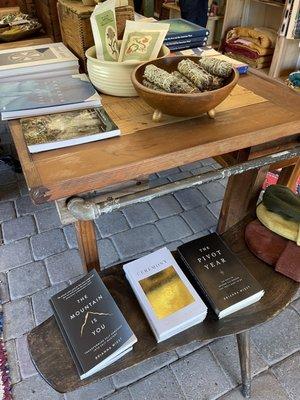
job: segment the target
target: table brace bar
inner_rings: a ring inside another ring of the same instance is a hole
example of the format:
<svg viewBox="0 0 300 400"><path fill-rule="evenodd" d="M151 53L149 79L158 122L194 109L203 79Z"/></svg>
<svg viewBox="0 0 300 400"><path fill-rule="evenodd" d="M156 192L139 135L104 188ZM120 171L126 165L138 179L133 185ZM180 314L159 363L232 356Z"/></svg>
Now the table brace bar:
<svg viewBox="0 0 300 400"><path fill-rule="evenodd" d="M67 202L67 208L72 215L78 220L93 220L102 215L136 203L146 202L158 197L191 187L198 186L210 182L222 179L251 170L259 168L280 161L300 156L300 148L299 146L294 149L283 151L275 154L261 157L231 166L186 178L179 181L170 183L152 188L147 187L144 191L141 184L139 193L129 194L115 198L110 195L108 200L97 202L97 198L86 200L80 197L76 197L70 198Z"/></svg>

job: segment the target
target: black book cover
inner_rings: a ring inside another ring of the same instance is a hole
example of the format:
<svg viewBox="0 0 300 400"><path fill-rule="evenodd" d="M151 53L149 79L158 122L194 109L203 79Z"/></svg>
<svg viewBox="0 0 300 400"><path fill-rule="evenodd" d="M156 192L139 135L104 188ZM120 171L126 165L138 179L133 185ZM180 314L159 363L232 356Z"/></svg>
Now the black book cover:
<svg viewBox="0 0 300 400"><path fill-rule="evenodd" d="M93 269L89 274L51 298L51 303L54 310L54 314L80 375L87 372L102 362L121 348L134 335L121 312L97 272Z"/></svg>
<svg viewBox="0 0 300 400"><path fill-rule="evenodd" d="M211 234L182 245L178 249L179 254L200 289L204 294L212 307L217 314L231 306L263 290L260 285L247 269L216 233Z"/></svg>

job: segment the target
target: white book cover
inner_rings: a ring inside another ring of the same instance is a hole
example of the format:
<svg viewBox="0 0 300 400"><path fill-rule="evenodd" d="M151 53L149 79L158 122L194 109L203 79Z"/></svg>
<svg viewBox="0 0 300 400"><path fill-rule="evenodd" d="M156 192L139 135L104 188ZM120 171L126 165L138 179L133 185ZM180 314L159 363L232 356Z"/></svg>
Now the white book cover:
<svg viewBox="0 0 300 400"><path fill-rule="evenodd" d="M158 342L166 339L202 321L205 317L207 312L207 308L185 275L168 249L165 247L135 261L125 264L123 268L135 294L155 335Z"/></svg>
<svg viewBox="0 0 300 400"><path fill-rule="evenodd" d="M78 65L78 58L62 43L51 43L41 45L31 46L13 49L9 49L0 51L0 78L12 75L19 75L33 72L32 68L42 71L47 66L48 70L50 64L54 68L56 63L68 67Z"/></svg>
<svg viewBox="0 0 300 400"><path fill-rule="evenodd" d="M70 67L59 69L52 69L50 65L49 70L46 70L48 71L29 73L24 75L15 75L7 76L3 78L1 78L1 72L0 75L0 84L2 83L9 82L13 82L17 80L20 81L32 80L32 79L36 80L37 79L46 79L56 77L71 75L75 75L79 74L79 66Z"/></svg>

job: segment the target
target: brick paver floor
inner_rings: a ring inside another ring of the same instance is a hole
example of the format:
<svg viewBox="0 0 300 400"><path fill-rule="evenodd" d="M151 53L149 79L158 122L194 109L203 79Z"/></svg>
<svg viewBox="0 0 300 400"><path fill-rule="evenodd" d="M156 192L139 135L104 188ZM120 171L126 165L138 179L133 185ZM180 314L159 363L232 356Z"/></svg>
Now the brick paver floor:
<svg viewBox="0 0 300 400"><path fill-rule="evenodd" d="M241 381L238 360L237 346L233 337L186 346L146 361L137 367L118 373L111 378L102 380L77 391L63 395L56 393L39 377L29 358L26 335L34 326L41 323L51 315L49 298L82 275L81 265L73 226L61 226L54 204L34 206L28 196L23 176L12 172L8 167L0 164L0 270L1 292L4 314L4 333L13 383L14 400L98 400L102 399L117 400L169 400L178 399L201 400L242 400L239 387ZM186 190L100 217L96 222L101 263L106 267L144 254L166 245L172 250L181 244L215 230L226 180ZM300 291L294 301L285 311L271 321L251 331L252 348L253 400L300 400ZM154 183L172 181L220 167L214 160L209 159L153 175Z"/></svg>

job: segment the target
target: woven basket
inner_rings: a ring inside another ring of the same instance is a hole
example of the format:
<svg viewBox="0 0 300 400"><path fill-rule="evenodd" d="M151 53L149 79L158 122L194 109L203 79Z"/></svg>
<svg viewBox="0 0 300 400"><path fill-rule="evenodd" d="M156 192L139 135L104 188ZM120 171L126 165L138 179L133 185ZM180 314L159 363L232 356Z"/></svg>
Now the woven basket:
<svg viewBox="0 0 300 400"><path fill-rule="evenodd" d="M86 71L86 59L85 54L86 50L94 45L94 43L90 21L90 17L94 8L93 6L85 6L80 2L75 2L68 0L58 0L58 11L63 42L64 44L74 52L79 59L81 67Z"/></svg>

